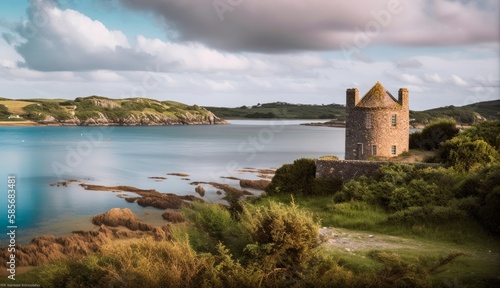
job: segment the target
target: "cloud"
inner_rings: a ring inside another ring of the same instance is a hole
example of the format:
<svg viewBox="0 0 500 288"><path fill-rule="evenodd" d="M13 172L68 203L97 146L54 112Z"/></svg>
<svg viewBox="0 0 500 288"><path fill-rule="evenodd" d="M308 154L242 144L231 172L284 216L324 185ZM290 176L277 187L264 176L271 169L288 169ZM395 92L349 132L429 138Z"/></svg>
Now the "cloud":
<svg viewBox="0 0 500 288"><path fill-rule="evenodd" d="M131 9L151 11L160 16L166 24L169 35L176 35L178 40L189 42L199 42L218 49L237 51L274 52L307 50L340 50L347 45L363 48L370 44L408 45L417 46L437 46L495 42L499 40L498 20L499 4L497 0L460 1L442 0L431 1L423 0L404 1L396 0L362 0L340 1L300 0L251 0L200 0L194 5L189 5L183 0L118 0Z"/></svg>
<svg viewBox="0 0 500 288"><path fill-rule="evenodd" d="M414 58L411 58L407 59L399 60L395 62L395 66L398 68L420 68L424 65L421 62Z"/></svg>
<svg viewBox="0 0 500 288"><path fill-rule="evenodd" d="M168 42L158 39L149 39L139 34L131 44L123 32L109 29L101 22L93 19L77 11L69 9L62 9L54 2L47 0L32 0L28 12L28 21L16 24L14 31L17 36L4 33L3 40L12 46L22 58L17 64L21 67L41 71L101 71L105 70L120 71L136 71L217 73L221 72L267 74L274 73L287 73L291 71L305 71L328 66L327 62L317 55L305 52L292 54L272 55L249 53L241 53L237 54L218 51L197 42L184 43Z"/></svg>
<svg viewBox="0 0 500 288"><path fill-rule="evenodd" d="M440 77L438 73L436 73L430 74L426 73L424 74L424 78L427 82L436 83L442 83L443 81L441 77Z"/></svg>
<svg viewBox="0 0 500 288"><path fill-rule="evenodd" d="M453 84L457 86L464 87L468 86L468 84L465 80L460 77L456 75L451 75L451 80Z"/></svg>

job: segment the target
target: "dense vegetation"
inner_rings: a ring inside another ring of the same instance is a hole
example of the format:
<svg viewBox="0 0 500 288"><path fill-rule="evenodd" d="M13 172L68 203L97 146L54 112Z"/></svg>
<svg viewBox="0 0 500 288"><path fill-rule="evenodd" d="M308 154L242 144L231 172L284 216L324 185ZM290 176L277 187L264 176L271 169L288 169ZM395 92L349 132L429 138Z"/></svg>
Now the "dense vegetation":
<svg viewBox="0 0 500 288"><path fill-rule="evenodd" d="M0 104L0 120L4 120L8 119L8 118L11 114L8 109L5 105Z"/></svg>
<svg viewBox="0 0 500 288"><path fill-rule="evenodd" d="M246 118L253 119L259 118L264 119L270 119L274 118L279 119L330 119L345 120L345 106L337 104L318 105L293 104L280 102L273 103L268 103L251 106L243 106L234 108L218 107L204 107L215 114L223 118L230 119Z"/></svg>
<svg viewBox="0 0 500 288"><path fill-rule="evenodd" d="M433 150L438 148L439 144L456 136L459 132L459 130L456 126L457 124L455 120L437 120L439 121L433 122L426 126L420 131L410 134L409 143L409 149Z"/></svg>
<svg viewBox="0 0 500 288"><path fill-rule="evenodd" d="M459 107L453 106L449 106L426 110L424 111L410 111L410 118L414 119L414 123L427 124L425 125L440 119L452 119L461 124L466 124L470 125L486 119L489 120L495 120L500 119L500 115L498 111L500 111L500 100L495 100L493 101L481 102Z"/></svg>
<svg viewBox="0 0 500 288"><path fill-rule="evenodd" d="M342 185L342 181L339 179L316 179L315 176L316 170L315 159L307 159L303 158L301 159L295 160L293 164L285 164L277 170L271 184L266 188L266 192L270 195L285 194L289 194L292 190L294 195L304 196L323 195L330 195L341 189ZM332 156L336 159L339 158Z"/></svg>

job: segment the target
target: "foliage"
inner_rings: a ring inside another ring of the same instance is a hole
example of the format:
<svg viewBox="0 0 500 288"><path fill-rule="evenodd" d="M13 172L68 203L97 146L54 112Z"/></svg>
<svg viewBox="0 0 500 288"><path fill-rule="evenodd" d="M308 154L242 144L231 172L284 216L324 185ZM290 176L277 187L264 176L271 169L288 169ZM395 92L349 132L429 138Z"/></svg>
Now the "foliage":
<svg viewBox="0 0 500 288"><path fill-rule="evenodd" d="M437 205L441 205L453 197L453 193L451 189L456 182L459 176L443 168L433 168L419 169L412 165L398 164L390 164L382 166L373 177L368 177L362 176L355 180L350 181L344 185L343 189L334 196L334 201L339 202L343 202L352 200L363 201L371 205L375 205L390 211L400 211L413 206Z"/></svg>
<svg viewBox="0 0 500 288"><path fill-rule="evenodd" d="M248 231L244 230L241 224L231 217L230 213L227 209L216 204L205 204L193 202L189 208L183 208L182 212L187 219L198 229L193 232L195 237L190 237L189 239L194 248L198 251L203 252L214 252L215 246L206 247L206 243L215 243L219 241L223 244L234 254L241 256L246 245L250 243L250 236Z"/></svg>
<svg viewBox="0 0 500 288"><path fill-rule="evenodd" d="M475 173L470 173L460 184L456 190L455 194L459 200L454 204L475 218L486 228L490 231L500 236L500 215L498 212L498 207L500 207L500 165L497 164L480 170Z"/></svg>
<svg viewBox="0 0 500 288"><path fill-rule="evenodd" d="M499 158L498 151L497 151L485 141L481 139L473 140L469 137L465 136L456 137L441 144L438 152L438 156L441 161L458 171L465 172L473 171L488 164L496 162Z"/></svg>
<svg viewBox="0 0 500 288"><path fill-rule="evenodd" d="M267 103L250 107L244 106L234 108L218 107L204 107L219 116L225 118L265 118L288 119L330 119L345 120L345 106L337 104L317 105L293 104L289 103L278 102L274 103Z"/></svg>
<svg viewBox="0 0 500 288"><path fill-rule="evenodd" d="M53 102L42 102L40 103L28 105L23 108L27 113L27 118L35 121L42 120L49 115L53 117L58 120L67 120L72 118L71 114L67 112L68 111L57 103Z"/></svg>
<svg viewBox="0 0 500 288"><path fill-rule="evenodd" d="M314 221L309 213L299 210L297 206L293 204L286 207L284 204L271 202L268 207L247 206L242 217L242 224L250 233L253 243L246 246L245 250L265 268L273 269L278 268L283 268L296 270L302 268L301 265L313 254L313 250L317 245L319 224Z"/></svg>
<svg viewBox="0 0 500 288"><path fill-rule="evenodd" d="M301 158L302 159L295 160L293 164L284 164L281 168L277 169L270 185L265 189L268 194L292 193L295 195L323 195L332 194L341 189L342 181L339 179L333 179L329 180L315 179L316 169L315 159L311 159Z"/></svg>
<svg viewBox="0 0 500 288"><path fill-rule="evenodd" d="M479 140L479 139L483 140L493 147L500 151L500 120L496 121L487 121L478 123L471 127L465 130L462 134L464 136L469 137L473 140Z"/></svg>
<svg viewBox="0 0 500 288"><path fill-rule="evenodd" d="M5 105L0 104L0 119L7 119L11 114L8 109Z"/></svg>
<svg viewBox="0 0 500 288"><path fill-rule="evenodd" d="M433 150L438 148L439 144L454 137L459 134L459 130L456 126L456 122L453 120L440 120L427 125L421 132L415 132L410 135L409 145L410 149L414 149Z"/></svg>

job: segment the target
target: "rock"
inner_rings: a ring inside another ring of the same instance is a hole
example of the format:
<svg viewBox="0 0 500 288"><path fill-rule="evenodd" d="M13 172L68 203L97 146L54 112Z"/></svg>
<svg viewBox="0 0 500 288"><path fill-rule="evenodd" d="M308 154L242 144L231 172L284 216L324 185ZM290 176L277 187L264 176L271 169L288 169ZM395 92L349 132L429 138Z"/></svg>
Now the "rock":
<svg viewBox="0 0 500 288"><path fill-rule="evenodd" d="M223 192L221 190L217 190L216 193L217 195L221 195Z"/></svg>
<svg viewBox="0 0 500 288"><path fill-rule="evenodd" d="M197 193L202 197L204 197L205 193L205 189L201 186L197 185L199 186L196 186L195 191Z"/></svg>
<svg viewBox="0 0 500 288"><path fill-rule="evenodd" d="M140 221L136 216L130 209L126 208L122 209L118 208L114 208L103 214L97 215L92 218L92 222L96 225L104 225L112 227L124 226L132 230L151 231L153 228L153 226L149 224Z"/></svg>
<svg viewBox="0 0 500 288"><path fill-rule="evenodd" d="M374 238L374 235L370 235L372 234L368 235L369 238Z"/></svg>
<svg viewBox="0 0 500 288"><path fill-rule="evenodd" d="M240 185L241 187L245 187L252 188L260 190L265 190L265 188L272 182L268 180L253 180L241 179L240 181Z"/></svg>
<svg viewBox="0 0 500 288"><path fill-rule="evenodd" d="M187 177L191 175L184 173L167 173L167 175L176 176L183 177Z"/></svg>

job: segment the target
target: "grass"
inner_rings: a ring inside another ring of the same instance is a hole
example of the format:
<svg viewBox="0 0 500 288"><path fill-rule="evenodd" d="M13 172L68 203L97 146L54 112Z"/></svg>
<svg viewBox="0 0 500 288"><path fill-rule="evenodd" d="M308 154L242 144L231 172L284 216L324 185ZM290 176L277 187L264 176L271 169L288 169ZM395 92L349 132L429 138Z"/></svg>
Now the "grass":
<svg viewBox="0 0 500 288"><path fill-rule="evenodd" d="M460 252L464 254L449 265L446 271L432 276L432 280L436 283L447 283L451 285L466 285L472 287L489 287L493 281L500 281L500 239L493 237L474 221L466 221L450 223L446 225L431 225L424 223L412 226L404 225L392 225L385 222L390 214L379 208L374 207L362 202L333 203L331 196L300 197L294 196L293 200L300 208L313 213L314 217L320 220L323 227L334 227L340 233L354 234L359 233L365 237L373 233L379 238L398 236L398 238L387 241L394 241L395 247L402 243L406 243L407 247L394 249L388 247L385 251L398 254L404 259L412 263L429 259L434 261L448 253ZM322 252L330 255L345 267L358 272L372 272L380 268L380 263L369 257L369 250L357 251L353 253L347 253L342 246L333 250L327 249ZM290 195L275 195L259 198L255 200L259 205L267 205L272 201L291 203L292 199Z"/></svg>
<svg viewBox="0 0 500 288"><path fill-rule="evenodd" d="M4 105L8 108L9 112L13 114L14 115L22 115L26 113L26 112L22 109L28 105L33 104L35 104L35 102L31 102L18 100L2 100L1 99L0 104Z"/></svg>

